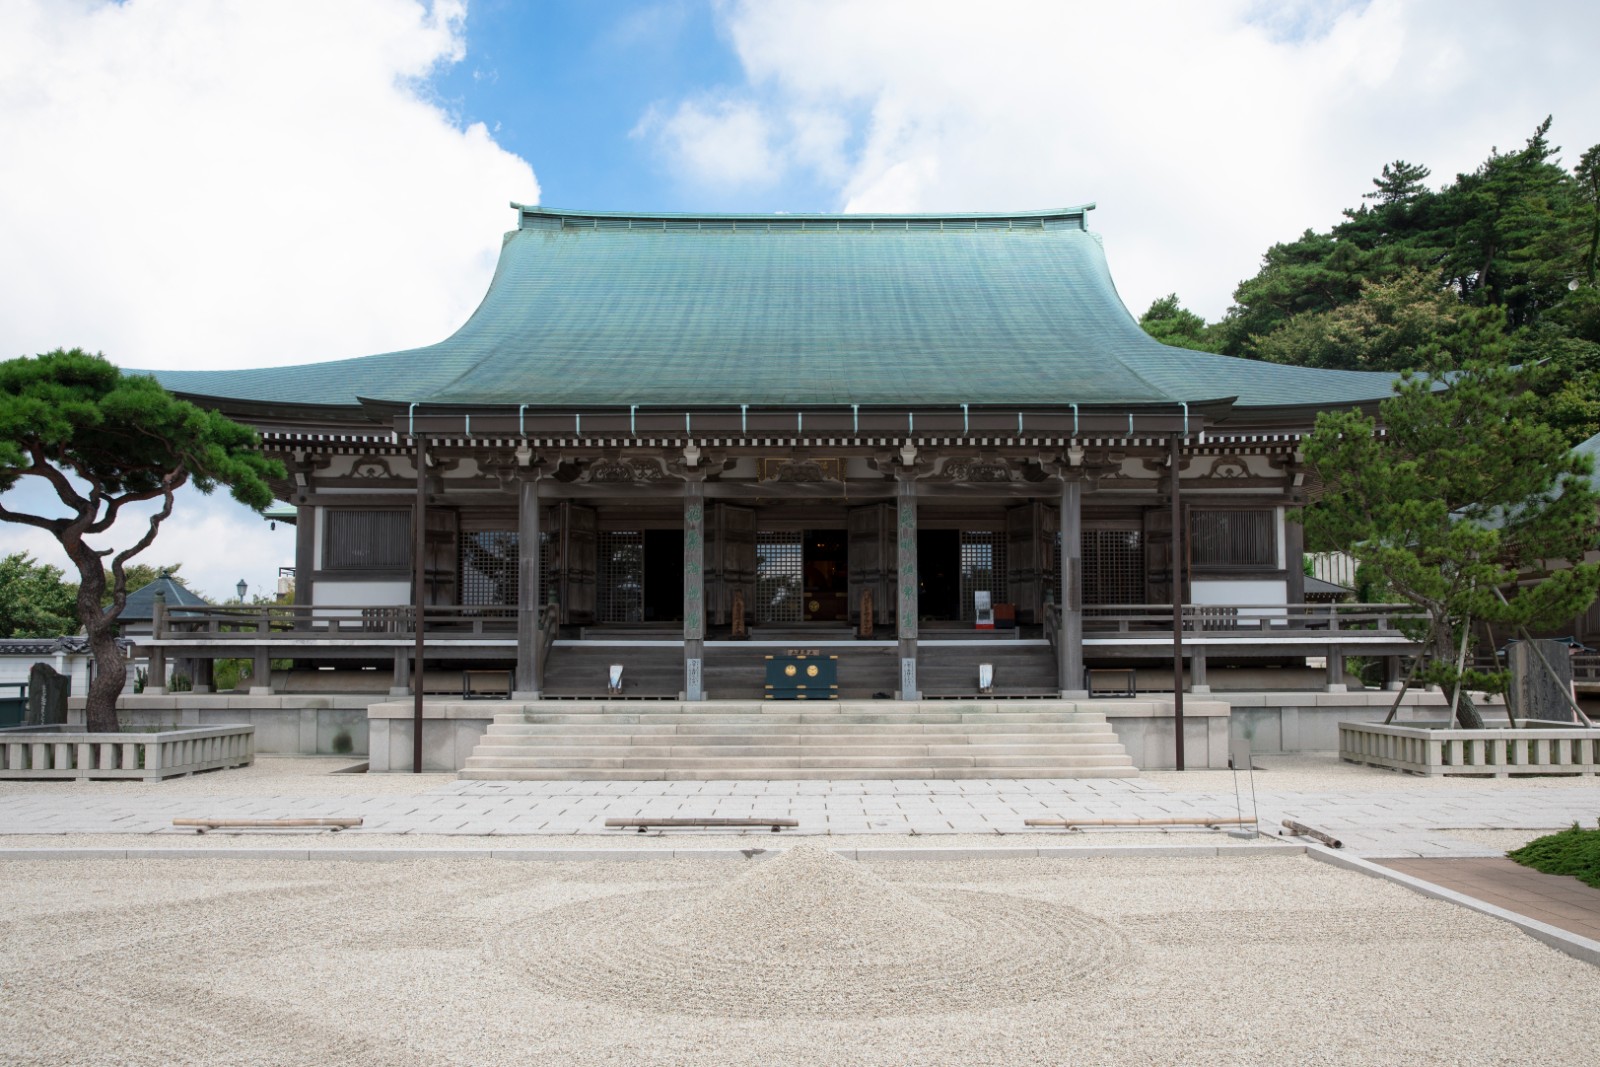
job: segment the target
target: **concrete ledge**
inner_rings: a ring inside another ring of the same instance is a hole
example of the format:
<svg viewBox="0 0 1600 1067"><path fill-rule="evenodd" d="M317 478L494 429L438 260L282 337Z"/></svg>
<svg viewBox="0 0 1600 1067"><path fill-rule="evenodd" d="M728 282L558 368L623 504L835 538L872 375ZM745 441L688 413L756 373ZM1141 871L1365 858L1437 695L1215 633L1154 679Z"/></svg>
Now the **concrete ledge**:
<svg viewBox="0 0 1600 1067"><path fill-rule="evenodd" d="M1594 966L1600 966L1600 943L1449 889L1363 859L1317 845L1306 845L1306 852L1312 859L1396 883L1427 897L1449 902L1510 923L1537 940L1568 955Z"/></svg>

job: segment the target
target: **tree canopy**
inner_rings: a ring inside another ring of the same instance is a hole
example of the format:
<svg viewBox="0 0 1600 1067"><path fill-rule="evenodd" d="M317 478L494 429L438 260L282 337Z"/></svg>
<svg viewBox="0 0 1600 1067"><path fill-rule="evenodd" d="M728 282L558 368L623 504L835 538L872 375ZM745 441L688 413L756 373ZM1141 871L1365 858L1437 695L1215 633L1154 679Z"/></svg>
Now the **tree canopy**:
<svg viewBox="0 0 1600 1067"><path fill-rule="evenodd" d="M1175 294L1153 304L1140 321L1151 335L1168 344L1286 363L1342 369L1446 371L1475 358L1518 364L1547 363L1556 371L1539 386L1547 403L1546 417L1572 445L1600 431L1600 158L1600 145L1589 148L1570 171L1562 164L1546 117L1519 150L1492 150L1478 167L1430 189L1428 167L1401 159L1384 164L1358 203L1327 231L1310 230L1266 250L1257 274L1240 282L1224 319L1212 324L1182 309Z"/></svg>
<svg viewBox="0 0 1600 1067"><path fill-rule="evenodd" d="M60 568L39 563L26 553L13 553L0 560L0 638L50 638L75 634L79 628L76 613L76 593L74 588L63 581L64 572Z"/></svg>
<svg viewBox="0 0 1600 1067"><path fill-rule="evenodd" d="M1382 434L1372 418L1357 411L1323 413L1303 446L1307 463L1324 488L1302 512L1309 548L1349 550L1360 563L1379 572L1390 589L1425 611L1429 620L1417 678L1452 689L1503 689L1504 676L1460 669L1462 643L1477 620L1516 628L1554 625L1585 609L1600 589L1600 564L1581 562L1596 545L1595 510L1600 499L1590 486L1588 458L1571 452L1561 434L1538 419L1537 379L1549 370L1511 368L1491 362L1473 362L1446 378L1406 374L1381 409ZM1483 725L1469 698L1457 708L1463 726Z"/></svg>
<svg viewBox="0 0 1600 1067"><path fill-rule="evenodd" d="M241 503L260 511L274 499L267 478L284 474L281 465L261 455L255 431L167 393L152 377L124 373L101 356L74 349L0 362L0 519L44 529L57 538L79 573L76 609L98 667L87 700L89 729L116 729L116 698L123 684L125 664L115 644L115 624L127 601L129 560L152 544L162 523L171 515L176 491L187 483L208 494L221 484ZM40 514L17 510L3 496L27 476L49 485L64 514ZM122 551L90 544L110 532L129 505L147 501L158 504L153 514L128 520L144 524L142 535Z"/></svg>

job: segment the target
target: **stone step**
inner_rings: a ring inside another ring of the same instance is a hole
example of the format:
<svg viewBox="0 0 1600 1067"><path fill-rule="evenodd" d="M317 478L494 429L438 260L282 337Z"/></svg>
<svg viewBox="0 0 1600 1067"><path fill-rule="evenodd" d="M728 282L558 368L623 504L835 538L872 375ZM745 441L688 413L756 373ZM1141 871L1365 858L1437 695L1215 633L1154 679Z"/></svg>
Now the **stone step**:
<svg viewBox="0 0 1600 1067"><path fill-rule="evenodd" d="M992 771L1009 770L1019 767L1053 766L1061 777L1077 767L1128 767L1126 754L1051 755L1048 759L1030 755L994 756L982 759L969 755L883 755L872 753L843 755L776 755L750 758L691 756L623 756L603 755L587 757L552 755L532 757L468 757L466 769L586 769L603 773L595 777L608 777L611 770L714 770L737 771L766 770L769 777L784 779L786 771L800 769L835 769L848 779L852 768L900 769L902 777L921 777L925 771L956 768L986 768Z"/></svg>
<svg viewBox="0 0 1600 1067"><path fill-rule="evenodd" d="M992 761L1017 756L1034 756L1071 759L1077 756L1121 756L1122 746L1114 740L1068 745L1035 744L1001 745L931 744L902 743L865 746L830 743L795 745L735 745L715 747L692 745L588 745L576 744L551 746L534 750L524 746L478 745L468 760L468 766L512 765L519 760L600 758L720 759L759 762L769 758L852 757L857 762L875 762L888 757L900 758L924 756L947 757Z"/></svg>
<svg viewBox="0 0 1600 1067"><path fill-rule="evenodd" d="M500 738L520 737L541 738L580 734L589 736L624 735L651 736L673 735L686 737L800 735L834 733L868 738L879 735L1047 734L1078 735L1109 731L1109 724L1102 718L1097 721L1071 722L867 723L833 723L705 722L670 724L586 723L566 723L490 724L485 736Z"/></svg>
<svg viewBox="0 0 1600 1067"><path fill-rule="evenodd" d="M820 729L798 732L699 733L675 732L584 731L543 734L505 734L492 731L484 735L480 745L501 748L537 748L556 745L697 745L710 746L764 744L812 745L827 742L860 746L887 744L950 744L973 745L1102 743L1116 738L1110 726L1103 726L1068 730L1055 729L1021 732L929 732L902 730L866 734Z"/></svg>
<svg viewBox="0 0 1600 1067"><path fill-rule="evenodd" d="M1130 763L1119 766L1063 768L1051 765L1006 768L1002 774L991 768L942 768L914 774L903 768L857 767L846 770L827 768L786 768L780 772L767 769L702 769L642 770L612 768L601 772L584 768L522 768L514 769L478 768L459 771L459 777L466 780L499 781L729 781L807 780L850 781L913 780L1022 780L1117 779L1137 777L1139 772ZM1020 815L1017 820L1018 829L1023 826Z"/></svg>
<svg viewBox="0 0 1600 1067"><path fill-rule="evenodd" d="M608 711L589 713L557 712L553 713L535 712L496 715L492 723L498 726L603 723L624 725L701 724L837 723L862 725L916 723L933 724L1024 723L1080 723L1105 721L1104 713L1087 711L994 712L961 710L957 705L948 710L862 713L814 710L741 713L737 712L629 712Z"/></svg>
<svg viewBox="0 0 1600 1067"><path fill-rule="evenodd" d="M1126 777L1138 774L1102 710L1089 703L1054 700L1028 704L968 699L950 702L910 703L866 701L833 704L753 701L706 703L597 701L592 704L548 702L522 705L497 714L467 762L462 777L487 780L672 780L1020 778Z"/></svg>

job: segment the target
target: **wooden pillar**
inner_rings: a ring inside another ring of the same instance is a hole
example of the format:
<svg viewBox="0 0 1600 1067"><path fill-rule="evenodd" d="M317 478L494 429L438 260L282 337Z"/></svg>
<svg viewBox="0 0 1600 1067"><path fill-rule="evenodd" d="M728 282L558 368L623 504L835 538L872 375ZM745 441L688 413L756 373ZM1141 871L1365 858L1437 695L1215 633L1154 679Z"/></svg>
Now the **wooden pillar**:
<svg viewBox="0 0 1600 1067"><path fill-rule="evenodd" d="M542 608L540 553L540 516L536 476L527 473L519 485L518 520L518 565L517 654L512 699L536 700L541 698L544 636L539 627Z"/></svg>
<svg viewBox="0 0 1600 1067"><path fill-rule="evenodd" d="M150 695L166 694L166 657L164 647L152 644L147 659L147 672L145 686L143 692ZM158 640L165 636L166 624L166 605L163 593L157 592L153 598L151 639Z"/></svg>
<svg viewBox="0 0 1600 1067"><path fill-rule="evenodd" d="M413 703L413 773L422 773L423 754L425 668L425 631L424 627L426 534L426 447L424 437L415 435L415 452L416 484L413 512L414 523L412 610L411 620L414 637L414 659L412 685Z"/></svg>
<svg viewBox="0 0 1600 1067"><path fill-rule="evenodd" d="M260 611L257 623L257 632L260 643L256 644L253 660L250 691L250 695L268 695L272 694L270 650L266 640L270 633L270 618L267 608Z"/></svg>
<svg viewBox="0 0 1600 1067"><path fill-rule="evenodd" d="M1183 640L1182 625L1184 593L1185 528L1181 503L1181 443L1176 435L1170 440L1171 516L1171 583L1173 634L1175 769L1181 771L1185 769L1185 746L1183 708L1184 689L1183 668Z"/></svg>
<svg viewBox="0 0 1600 1067"><path fill-rule="evenodd" d="M698 472L691 472L684 485L684 568L683 577L684 700L699 701L704 699L703 675L705 624L704 569L705 558L704 477Z"/></svg>
<svg viewBox="0 0 1600 1067"><path fill-rule="evenodd" d="M1282 508L1275 511L1275 520L1281 524L1283 530L1284 560L1286 571L1286 601L1292 605L1302 605L1306 603L1304 562L1304 526L1300 523L1284 520Z"/></svg>
<svg viewBox="0 0 1600 1067"><path fill-rule="evenodd" d="M307 505L297 507L296 534L294 605L312 605L315 601L314 587L315 581L315 560L318 508Z"/></svg>
<svg viewBox="0 0 1600 1067"><path fill-rule="evenodd" d="M918 596L918 563L917 548L918 536L915 473L906 473L898 476L897 493L897 521L896 530L898 590L897 621L898 648L900 663L900 681L899 700L918 700L921 696L917 681Z"/></svg>
<svg viewBox="0 0 1600 1067"><path fill-rule="evenodd" d="M1340 693L1348 691L1344 676L1344 666L1342 648L1337 645L1332 645L1327 648L1326 667L1326 691L1330 693Z"/></svg>
<svg viewBox="0 0 1600 1067"><path fill-rule="evenodd" d="M208 657L193 659L193 675L191 681L191 691L198 694L211 692L213 688L214 672L214 661Z"/></svg>
<svg viewBox="0 0 1600 1067"><path fill-rule="evenodd" d="M1209 693L1210 689L1207 679L1207 658L1205 649L1203 645L1192 645L1190 659L1190 691L1199 694Z"/></svg>
<svg viewBox="0 0 1600 1067"><path fill-rule="evenodd" d="M1058 685L1063 698L1087 698L1083 653L1083 614L1081 546L1082 538L1081 499L1082 481L1068 473L1063 480L1060 508L1061 565L1059 578L1060 584L1061 628L1057 636Z"/></svg>

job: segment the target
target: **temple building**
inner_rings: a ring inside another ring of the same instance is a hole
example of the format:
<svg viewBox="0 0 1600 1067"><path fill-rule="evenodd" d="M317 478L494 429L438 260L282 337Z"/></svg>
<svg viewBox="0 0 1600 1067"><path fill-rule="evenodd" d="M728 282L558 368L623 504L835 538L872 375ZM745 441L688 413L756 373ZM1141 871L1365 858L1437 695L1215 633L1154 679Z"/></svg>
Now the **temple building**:
<svg viewBox="0 0 1600 1067"><path fill-rule="evenodd" d="M171 616L172 653L289 657L303 667L382 667L393 694L407 693L417 670L411 604L423 598L425 682L526 700L600 696L749 700L768 695L767 656L802 649L832 660L837 689L808 695L909 700L939 696L1082 697L1102 688L1142 690L1176 662L1190 691L1206 692L1209 670L1299 668L1319 656L1335 689L1343 653L1395 657L1411 646L1393 629L1341 625L1335 605L1306 603L1300 528L1286 517L1306 492L1297 447L1320 410L1375 404L1390 393L1392 376L1276 365L1162 346L1143 332L1118 297L1086 206L1053 211L947 215L694 215L579 212L515 205L516 218L481 306L452 337L427 347L318 364L249 370L159 372L172 391L255 426L289 476L276 490L297 512L296 621L263 623L257 644Z"/></svg>

